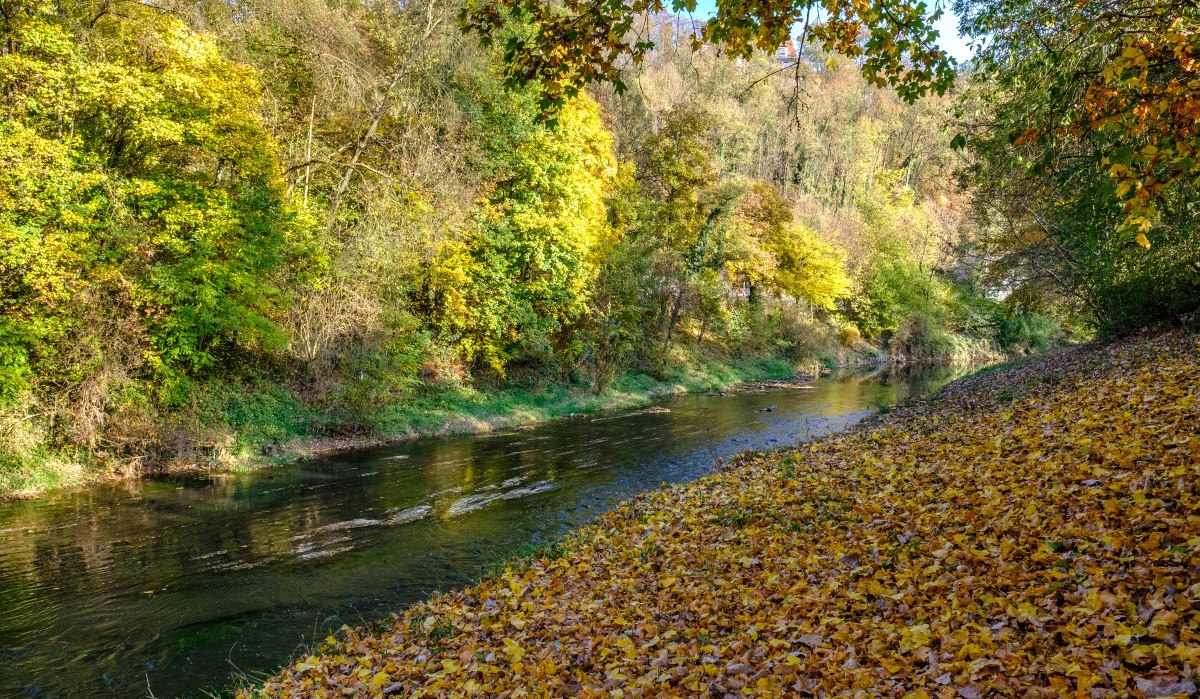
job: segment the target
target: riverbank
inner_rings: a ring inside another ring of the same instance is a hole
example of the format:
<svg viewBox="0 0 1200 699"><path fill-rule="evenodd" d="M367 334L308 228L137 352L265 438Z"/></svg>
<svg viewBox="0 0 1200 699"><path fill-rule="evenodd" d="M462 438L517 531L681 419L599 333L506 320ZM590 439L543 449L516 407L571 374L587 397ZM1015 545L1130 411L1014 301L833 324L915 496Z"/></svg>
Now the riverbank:
<svg viewBox="0 0 1200 699"><path fill-rule="evenodd" d="M232 408L224 407L225 419L198 437L194 428L187 446L168 460L148 468L139 460L110 461L90 453L64 454L49 453L17 468L0 468L0 501L33 498L52 490L81 488L109 481L141 477L149 473L190 473L235 472L288 464L350 450L384 446L421 438L484 433L531 426L550 420L614 409L642 407L669 395L727 389L751 381L784 379L796 375L798 365L786 359L705 360L678 369L665 381L642 374L619 376L605 392L596 394L579 385L554 382L535 388L506 387L490 390L461 389L417 397L382 409L376 427L354 435L321 435L322 416L306 411L281 391L250 392Z"/></svg>
<svg viewBox="0 0 1200 699"><path fill-rule="evenodd" d="M714 476L637 498L548 551L511 565L473 588L431 599L369 630L350 629L242 696L455 696L547 693L574 696L831 694L846 691L914 697L977 696L998 692L1020 696L1167 696L1196 693L1193 671L1200 657L1200 590L1193 576L1200 554L1200 336L1180 333L1079 349L956 382L931 398L905 403L849 431L795 450L749 454Z"/></svg>

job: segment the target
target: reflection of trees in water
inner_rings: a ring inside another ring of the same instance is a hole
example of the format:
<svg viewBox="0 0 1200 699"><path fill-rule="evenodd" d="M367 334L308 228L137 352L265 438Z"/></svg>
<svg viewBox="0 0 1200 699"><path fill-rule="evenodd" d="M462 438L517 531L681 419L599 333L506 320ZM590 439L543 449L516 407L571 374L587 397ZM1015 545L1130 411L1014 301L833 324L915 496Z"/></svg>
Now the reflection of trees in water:
<svg viewBox="0 0 1200 699"><path fill-rule="evenodd" d="M71 542L37 540L34 546L32 561L32 570L42 587L56 586L65 592L75 592L86 586L89 570L82 548Z"/></svg>
<svg viewBox="0 0 1200 699"><path fill-rule="evenodd" d="M934 393L946 384L975 372L979 369L980 365L915 365L898 367L888 376L887 381L900 382L908 388L908 395L924 395Z"/></svg>
<svg viewBox="0 0 1200 699"><path fill-rule="evenodd" d="M831 380L852 385L871 385L900 388L896 399L933 393L949 382L968 375L979 369L979 365L936 365L920 364L900 365L885 364L846 369L834 374Z"/></svg>

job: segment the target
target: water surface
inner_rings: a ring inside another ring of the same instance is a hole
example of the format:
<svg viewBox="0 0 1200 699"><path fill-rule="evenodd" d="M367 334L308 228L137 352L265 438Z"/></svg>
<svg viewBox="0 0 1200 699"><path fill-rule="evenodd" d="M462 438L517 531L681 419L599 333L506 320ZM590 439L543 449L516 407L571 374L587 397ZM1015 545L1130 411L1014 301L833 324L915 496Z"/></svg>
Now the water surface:
<svg viewBox="0 0 1200 699"><path fill-rule="evenodd" d="M534 542L557 537L640 491L705 475L716 460L747 450L787 446L846 427L880 406L939 387L947 375L824 378L811 387L687 396L660 403L670 412L625 410L500 434L419 441L395 447L350 453L284 468L210 478L125 482L0 506L0 697L200 697L218 694L243 673L262 675L341 624L362 624L439 591L467 585L491 564Z"/></svg>

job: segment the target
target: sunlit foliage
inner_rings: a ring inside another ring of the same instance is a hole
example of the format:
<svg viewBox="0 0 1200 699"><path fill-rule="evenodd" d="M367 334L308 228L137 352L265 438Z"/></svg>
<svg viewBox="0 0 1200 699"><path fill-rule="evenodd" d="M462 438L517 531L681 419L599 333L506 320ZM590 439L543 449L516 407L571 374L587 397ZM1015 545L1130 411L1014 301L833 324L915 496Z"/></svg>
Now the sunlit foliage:
<svg viewBox="0 0 1200 699"><path fill-rule="evenodd" d="M482 362L498 373L514 358L535 359L563 349L556 337L586 313L597 276L601 247L614 239L606 217L605 200L616 168L607 131L603 128L595 102L583 96L565 105L552 128L537 122L527 102L500 111L488 104L487 129L496 134L488 155L496 165L495 183L478 212L478 231L453 250L443 265L459 268L465 285L443 289L446 323L458 336L466 360Z"/></svg>
<svg viewBox="0 0 1200 699"><path fill-rule="evenodd" d="M0 124L0 279L0 388L9 397L33 383L54 385L101 382L92 400L104 402L105 381L135 378L130 372L159 377L168 386L182 378L198 376L234 354L279 346L283 339L272 319L285 302L288 277L319 262L306 254L306 231L284 204L275 145L258 115L260 89L254 71L226 60L212 38L194 33L178 20L134 3L89 18L88 43L76 41L74 19L36 2L7 4L3 22L7 45L0 57L3 120Z"/></svg>
<svg viewBox="0 0 1200 699"><path fill-rule="evenodd" d="M957 7L969 32L982 40L984 48L978 60L977 77L994 81L1001 92L999 113L1012 119L1004 127L1022 159L1033 169L1053 171L1060 168L1063 149L1081 150L1114 181L1113 198L1122 204L1121 230L1143 247L1152 245L1148 235L1173 189L1194 189L1200 169L1200 17L1193 3L1158 0L1078 3L1055 0L1021 0L998 3L963 1ZM1009 111L1020 103L1021 112Z"/></svg>
<svg viewBox="0 0 1200 699"><path fill-rule="evenodd" d="M932 24L941 11L932 12L926 3L903 0L873 0L867 3L842 0L762 0L748 3L717 3L716 12L691 39L694 51L708 44L720 47L730 58L750 58L758 51L772 52L791 37L794 25L802 23L813 39L848 57L861 60L862 73L873 85L894 87L901 96L910 101L930 91L944 92L953 82L952 61L936 45L937 33ZM649 33L648 18L666 11L689 12L696 10L695 0L653 0L589 2L574 0L559 4L542 0L506 0L498 3L470 2L462 13L463 25L477 32L487 41L503 39L510 83L521 85L538 80L546 89L545 105L554 105L588 83L607 81L624 90L627 64L640 65L657 45ZM524 30L510 35L501 31L517 20Z"/></svg>

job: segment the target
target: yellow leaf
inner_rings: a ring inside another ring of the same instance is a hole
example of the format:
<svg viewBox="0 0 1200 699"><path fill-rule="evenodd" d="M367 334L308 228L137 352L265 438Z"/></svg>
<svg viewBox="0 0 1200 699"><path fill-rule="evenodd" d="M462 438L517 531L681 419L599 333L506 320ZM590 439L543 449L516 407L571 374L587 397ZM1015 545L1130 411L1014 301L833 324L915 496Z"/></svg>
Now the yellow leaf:
<svg viewBox="0 0 1200 699"><path fill-rule="evenodd" d="M928 624L917 624L906 628L901 631L901 641L899 645L900 652L907 652L928 645L931 638L930 629Z"/></svg>
<svg viewBox="0 0 1200 699"><path fill-rule="evenodd" d="M502 639L504 651L509 657L511 661L519 661L525 656L525 650L517 642L510 638L506 637Z"/></svg>

